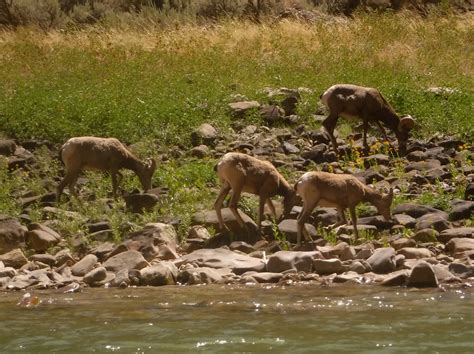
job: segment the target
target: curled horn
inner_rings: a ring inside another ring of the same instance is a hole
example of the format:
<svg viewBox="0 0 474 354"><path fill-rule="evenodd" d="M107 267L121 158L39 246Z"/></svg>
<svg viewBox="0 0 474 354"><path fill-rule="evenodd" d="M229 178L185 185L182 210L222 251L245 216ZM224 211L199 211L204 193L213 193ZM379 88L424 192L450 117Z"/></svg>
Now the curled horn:
<svg viewBox="0 0 474 354"><path fill-rule="evenodd" d="M402 117L401 116L398 128L400 131L406 130L410 130L414 127L415 123L415 120L410 115L406 115Z"/></svg>

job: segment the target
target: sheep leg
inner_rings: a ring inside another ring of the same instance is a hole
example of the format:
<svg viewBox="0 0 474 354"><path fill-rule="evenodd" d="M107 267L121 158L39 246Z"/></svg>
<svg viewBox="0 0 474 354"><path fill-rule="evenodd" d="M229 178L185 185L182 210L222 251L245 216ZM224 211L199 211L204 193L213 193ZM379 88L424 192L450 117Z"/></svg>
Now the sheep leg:
<svg viewBox="0 0 474 354"><path fill-rule="evenodd" d="M336 126L338 118L338 115L334 114L331 113L322 123L322 125L328 133L333 147L333 149L336 154L336 157L338 154L338 145L335 137L334 136L334 130Z"/></svg>
<svg viewBox="0 0 474 354"><path fill-rule="evenodd" d="M301 244L301 236L304 235L305 239L310 240L312 240L311 237L305 227L305 223L308 218L318 203L317 199L316 201L315 201L311 203L307 203L305 200L303 203L303 208L297 219L297 242L296 247L299 247Z"/></svg>
<svg viewBox="0 0 474 354"><path fill-rule="evenodd" d="M117 188L118 184L117 175L117 171L113 171L111 172L112 188L113 196L114 200L117 200Z"/></svg>
<svg viewBox="0 0 474 354"><path fill-rule="evenodd" d="M337 208L338 212L338 221L334 224L329 227L334 228L336 228L342 225L343 225L347 224L347 220L344 212L344 208Z"/></svg>
<svg viewBox="0 0 474 354"><path fill-rule="evenodd" d="M386 135L386 131L383 126L380 122L381 121L376 121L376 122L384 137L385 141L387 141L388 142L391 149L391 150L395 150L394 149L388 138L387 133Z"/></svg>
<svg viewBox="0 0 474 354"><path fill-rule="evenodd" d="M351 216L351 220L353 225L355 237L357 240L358 238L357 221L357 217L356 210L355 206L353 206L349 207L349 208Z"/></svg>
<svg viewBox="0 0 474 354"><path fill-rule="evenodd" d="M69 189L71 194L77 199L78 199L78 195L76 191L75 186L77 182L78 176L78 174L73 174L72 178L69 181Z"/></svg>
<svg viewBox="0 0 474 354"><path fill-rule="evenodd" d="M223 230L230 231L224 223L221 210L222 209L222 205L225 198L228 194L231 188L229 184L224 184L222 187L216 200L214 206L219 223L220 230Z"/></svg>
<svg viewBox="0 0 474 354"><path fill-rule="evenodd" d="M231 211L234 215L237 220L237 221L241 228L248 230L248 229L245 223L239 213L237 206L238 206L238 202L240 198L242 190L242 187L236 188L234 186L233 190L232 197L229 204L229 207Z"/></svg>
<svg viewBox="0 0 474 354"><path fill-rule="evenodd" d="M264 217L264 206L267 199L265 196L260 195L259 198L259 208L257 224L258 226L258 231L260 235L261 233L261 223Z"/></svg>
<svg viewBox="0 0 474 354"><path fill-rule="evenodd" d="M56 193L56 201L58 202L60 201L60 197L66 185L70 184L70 183L74 178L74 173L68 172L66 174L61 181L57 188Z"/></svg>
<svg viewBox="0 0 474 354"><path fill-rule="evenodd" d="M276 220L277 219L276 210L274 205L272 201L268 198L266 202L268 207L269 208L273 218Z"/></svg>
<svg viewBox="0 0 474 354"><path fill-rule="evenodd" d="M363 125L363 140L364 152L366 156L368 154L370 150L367 141L367 134L369 126L368 121L366 120L364 120Z"/></svg>

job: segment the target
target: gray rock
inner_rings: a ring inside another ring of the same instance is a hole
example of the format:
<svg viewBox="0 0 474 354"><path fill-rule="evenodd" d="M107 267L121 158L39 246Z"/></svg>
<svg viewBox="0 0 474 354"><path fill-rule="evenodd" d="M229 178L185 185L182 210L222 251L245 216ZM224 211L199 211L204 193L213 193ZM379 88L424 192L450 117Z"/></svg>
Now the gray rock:
<svg viewBox="0 0 474 354"><path fill-rule="evenodd" d="M403 249L401 248L408 247L414 247L416 246L416 242L414 239L402 237L390 242L391 247L392 247L396 250Z"/></svg>
<svg viewBox="0 0 474 354"><path fill-rule="evenodd" d="M412 269L409 277L407 285L411 287L438 287L438 280L432 266L428 263L424 261L419 261Z"/></svg>
<svg viewBox="0 0 474 354"><path fill-rule="evenodd" d="M187 238L190 239L196 239L207 240L212 237L211 236L209 232L204 226L200 225L194 225L189 229Z"/></svg>
<svg viewBox="0 0 474 354"><path fill-rule="evenodd" d="M227 268L232 270L236 274L242 274L248 271L255 271L260 272L265 270L265 263L260 259L237 253L224 248L219 248L215 249L203 249L197 250L187 255L185 255L174 263L179 267L184 264L194 264L199 267L222 268Z"/></svg>
<svg viewBox="0 0 474 354"><path fill-rule="evenodd" d="M214 145L218 137L218 133L216 129L210 124L204 123L199 126L196 130L191 133L191 140L193 146L197 146L203 144L209 146Z"/></svg>
<svg viewBox="0 0 474 354"><path fill-rule="evenodd" d="M466 189L464 195L464 199L472 201L474 201L474 183L469 183L466 187Z"/></svg>
<svg viewBox="0 0 474 354"><path fill-rule="evenodd" d="M461 278L465 278L474 277L474 266L456 262L452 262L454 263L449 264L448 268L451 273Z"/></svg>
<svg viewBox="0 0 474 354"><path fill-rule="evenodd" d="M234 116L241 116L246 112L249 110L259 108L260 104L256 101L239 101L241 102L237 102L229 103L228 107L232 110L231 111Z"/></svg>
<svg viewBox="0 0 474 354"><path fill-rule="evenodd" d="M127 210L131 211L133 213L142 213L145 211L151 211L158 203L160 199L157 195L149 193L133 193L135 194L130 194L123 197L125 201Z"/></svg>
<svg viewBox="0 0 474 354"><path fill-rule="evenodd" d="M474 213L474 201L458 201L455 203L453 203L453 207L449 215L449 220L456 221L456 220L469 219Z"/></svg>
<svg viewBox="0 0 474 354"><path fill-rule="evenodd" d="M174 264L170 262L163 262L144 268L140 270L140 284L145 285L153 286L174 285L178 277L178 270Z"/></svg>
<svg viewBox="0 0 474 354"><path fill-rule="evenodd" d="M26 238L28 242L29 246L37 252L42 252L55 245L61 240L61 236L55 231L48 227L44 225L38 224L31 224L29 227L30 231L26 232Z"/></svg>
<svg viewBox="0 0 474 354"><path fill-rule="evenodd" d="M447 251L455 255L458 253L468 251L473 251L474 249L474 239L470 238L453 238L448 241L448 242L445 247L446 251Z"/></svg>
<svg viewBox="0 0 474 354"><path fill-rule="evenodd" d="M350 282L359 284L361 281L362 277L356 272L349 271L342 274L339 274L334 277L333 282L334 283L343 283Z"/></svg>
<svg viewBox="0 0 474 354"><path fill-rule="evenodd" d="M387 155L383 154L373 154L375 155L365 156L367 157L362 157L363 162L364 160L364 165L368 168L374 165L381 165L388 166L390 161L389 157Z"/></svg>
<svg viewBox="0 0 474 354"><path fill-rule="evenodd" d="M418 219L415 228L416 231L424 229L431 228L439 232L448 229L452 227L451 223L444 216L444 214L436 213L430 213L422 216Z"/></svg>
<svg viewBox="0 0 474 354"><path fill-rule="evenodd" d="M432 257L433 255L429 249L425 248L406 247L401 249L396 253L401 254L407 259L411 259L428 258Z"/></svg>
<svg viewBox="0 0 474 354"><path fill-rule="evenodd" d="M284 219L278 224L278 228L280 232L284 235L285 235L286 239L287 240L292 243L296 243L297 239L297 220L295 219ZM317 234L316 229L313 225L306 223L305 225L306 229L310 235L313 239L316 238ZM304 241L303 238L302 241Z"/></svg>
<svg viewBox="0 0 474 354"><path fill-rule="evenodd" d="M18 220L4 215L0 215L0 254L13 250L22 246L25 240L25 236L27 228L20 224Z"/></svg>
<svg viewBox="0 0 474 354"><path fill-rule="evenodd" d="M392 216L392 217L398 225L402 225L408 228L412 228L414 227L416 223L416 219L409 215L405 214L396 214Z"/></svg>
<svg viewBox="0 0 474 354"><path fill-rule="evenodd" d="M342 264L341 260L337 259L338 258L335 258L331 259L315 259L313 262L314 272L315 272L321 275L325 275L334 274L332 273L340 274L348 270L347 267Z"/></svg>
<svg viewBox="0 0 474 354"><path fill-rule="evenodd" d="M373 273L384 274L392 272L396 269L395 255L396 256L394 248L380 248L376 249L372 255L366 260L371 265Z"/></svg>
<svg viewBox="0 0 474 354"><path fill-rule="evenodd" d="M415 162L411 162L405 166L405 172L408 172L413 170L422 171L427 171L432 169L441 167L441 164L439 160L431 159L427 159L429 160Z"/></svg>
<svg viewBox="0 0 474 354"><path fill-rule="evenodd" d="M7 139L0 139L0 155L7 156L13 155L17 147L14 141L15 140Z"/></svg>
<svg viewBox="0 0 474 354"><path fill-rule="evenodd" d="M12 278L17 275L17 271L14 268L10 267L7 267L0 269L0 278L6 278L4 277Z"/></svg>
<svg viewBox="0 0 474 354"><path fill-rule="evenodd" d="M337 221L338 214L336 208L317 207L313 213L315 224L322 224L323 226L327 226L335 224Z"/></svg>
<svg viewBox="0 0 474 354"><path fill-rule="evenodd" d="M141 253L133 250L129 250L131 251L126 251L118 254L106 260L103 265L107 270L116 273L124 269L130 270L135 269L139 270L149 265L148 263Z"/></svg>
<svg viewBox="0 0 474 354"><path fill-rule="evenodd" d="M236 250L247 254L257 250L252 246L243 241L235 241L231 243L229 247L232 251L236 251Z"/></svg>
<svg viewBox="0 0 474 354"><path fill-rule="evenodd" d="M405 270L402 270L388 274L386 278L381 282L381 285L386 286L402 286L406 284L408 280L409 276L409 271Z"/></svg>
<svg viewBox="0 0 474 354"><path fill-rule="evenodd" d="M242 278L249 277L250 277L258 283L277 283L283 278L283 274L279 273L265 272L256 273L258 272L249 272L242 275Z"/></svg>
<svg viewBox="0 0 474 354"><path fill-rule="evenodd" d="M326 258L330 258L337 257L343 261L347 260L351 260L355 258L356 254L354 248L350 246L345 242L340 242L334 246L331 245L327 246L317 246L317 250Z"/></svg>
<svg viewBox="0 0 474 354"><path fill-rule="evenodd" d="M210 154L210 150L208 146L204 145L200 145L193 147L189 152L190 156L198 158L202 158L201 159L209 156Z"/></svg>
<svg viewBox="0 0 474 354"><path fill-rule="evenodd" d="M268 258L267 271L274 273L280 273L292 269L299 271L311 272L313 265L313 260L323 258L320 252L316 251L308 252L283 251L279 251L274 254Z"/></svg>
<svg viewBox="0 0 474 354"><path fill-rule="evenodd" d="M0 260L5 266L6 267L12 267L16 269L20 268L24 265L27 264L28 261L23 253L21 249L15 249L11 251L2 255L0 255Z"/></svg>
<svg viewBox="0 0 474 354"><path fill-rule="evenodd" d="M439 232L435 230L430 228L425 228L427 229L423 229L416 231L416 232L412 238L417 242L422 243L432 242L436 242L439 236Z"/></svg>
<svg viewBox="0 0 474 354"><path fill-rule="evenodd" d="M414 218L418 218L426 214L431 213L444 213L446 216L446 220L447 218L447 214L440 210L428 206L411 203L402 203L395 207L394 211L393 209L393 214L405 214L409 215Z"/></svg>
<svg viewBox="0 0 474 354"><path fill-rule="evenodd" d="M72 266L71 270L73 275L78 276L83 276L88 273L94 268L97 263L98 259L96 255L90 254L89 254L84 257L78 262Z"/></svg>
<svg viewBox="0 0 474 354"><path fill-rule="evenodd" d="M144 256L147 261L150 261L155 258L159 258L163 260L177 259L178 257L176 249L177 245L176 243L178 237L173 226L169 224L159 223L148 223L141 229L131 233L126 236L122 245L125 245L127 249L133 249L139 251Z"/></svg>
<svg viewBox="0 0 474 354"><path fill-rule="evenodd" d="M83 280L86 284L91 285L95 283L99 282L107 278L107 270L103 267L99 267L94 269L93 269L86 274L84 275Z"/></svg>
<svg viewBox="0 0 474 354"><path fill-rule="evenodd" d="M454 238L474 238L474 227L459 227L461 228L456 228L444 230L437 236L438 241L443 243L447 243L450 240Z"/></svg>
<svg viewBox="0 0 474 354"><path fill-rule="evenodd" d="M48 254L35 254L31 256L30 255L29 260L32 261L41 262L48 265L52 267L53 266L56 264L56 260L55 256Z"/></svg>
<svg viewBox="0 0 474 354"><path fill-rule="evenodd" d="M225 283L231 278L236 275L229 269L225 268L221 268L217 269L208 267L199 267L197 268L190 268L180 271L178 275L178 279L181 284L194 285L204 284L221 283Z"/></svg>
<svg viewBox="0 0 474 354"><path fill-rule="evenodd" d="M273 123L280 121L285 114L284 110L282 109L277 105L265 105L260 108L259 112L264 121L265 121L270 124Z"/></svg>

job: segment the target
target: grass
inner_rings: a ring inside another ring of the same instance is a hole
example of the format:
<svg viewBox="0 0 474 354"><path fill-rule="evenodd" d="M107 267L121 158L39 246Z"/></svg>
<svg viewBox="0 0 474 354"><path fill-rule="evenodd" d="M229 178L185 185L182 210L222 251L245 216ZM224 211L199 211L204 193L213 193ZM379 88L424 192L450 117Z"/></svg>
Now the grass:
<svg viewBox="0 0 474 354"><path fill-rule="evenodd" d="M472 121L474 94L474 28L473 14L439 16L434 13L425 18L404 12L395 14L358 14L354 20L345 19L309 24L293 21L259 24L229 20L210 25L182 25L164 30L148 28L124 30L91 26L79 31L36 32L25 28L14 32L0 32L0 123L2 134L20 139L45 139L59 144L74 135L112 136L137 145L139 155L156 157L177 147L190 147L189 133L203 122L212 123L222 131L227 131L232 123L227 104L238 94L253 100L266 101L265 87L308 87L313 93L304 93L298 110L307 124L314 126L311 116L315 111L320 94L333 83L348 82L378 87L399 113L410 113L417 118L416 136L429 137L436 132L455 134L471 143L474 132ZM63 203L60 208L80 211L89 221L106 220L113 226L115 238L119 240L126 230L140 228L145 222L155 222L171 217L180 219L179 236L184 239L194 211L211 208L217 184L213 170L214 161L183 158L160 163L154 178L154 184L169 187L169 195L153 211L144 215L124 214L123 201L110 204L85 200L81 205ZM39 194L51 191L60 164L41 150L36 153L41 172L8 172L4 161L0 159L0 213L17 215L22 211L18 199L29 190ZM110 178L91 172L83 188L98 200L110 196ZM65 215L57 220L59 230L67 235L86 234L84 222L70 222ZM455 93L439 95L425 92L431 86L455 88ZM127 191L139 186L137 179L128 174L122 183ZM255 212L255 199L245 199L241 206L250 213ZM39 209L29 213L38 219L43 218ZM294 176L295 171L282 171L287 176ZM251 115L249 121L258 121L259 117Z"/></svg>
<svg viewBox="0 0 474 354"><path fill-rule="evenodd" d="M303 98L306 107L316 107L319 95L329 86L338 82L349 82L378 87L400 113L410 113L418 119L418 134L427 136L437 131L459 134L472 139L474 129L470 121L473 111L474 46L471 40L473 31L473 15L421 18L411 13L359 15L356 19L310 25L291 21L258 25L251 23L229 21L212 26L182 26L175 30L129 32L91 27L82 31L41 33L24 30L15 33L5 32L0 34L0 65L2 69L2 80L0 84L0 123L6 133L17 138L43 138L62 143L67 137L88 134L114 136L131 143L150 138L167 145L190 141L182 138L202 122L211 122L225 129L230 123L227 105L233 94L240 93L251 99L265 99L262 87L308 87L314 91ZM457 91L449 96L438 96L425 91L430 86L453 87ZM308 108L302 110L308 117L311 112Z"/></svg>

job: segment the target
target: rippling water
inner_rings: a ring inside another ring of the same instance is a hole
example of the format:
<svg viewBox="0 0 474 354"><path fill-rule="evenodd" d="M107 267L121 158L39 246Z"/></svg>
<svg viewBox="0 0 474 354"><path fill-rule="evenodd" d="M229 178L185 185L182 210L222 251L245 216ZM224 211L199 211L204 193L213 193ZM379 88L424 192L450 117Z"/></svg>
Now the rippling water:
<svg viewBox="0 0 474 354"><path fill-rule="evenodd" d="M81 293L65 294L58 292L33 292L42 301L37 307L27 308L16 305L23 293L0 293L0 312L2 316L0 335L0 352L65 352L82 351L139 353L204 351L209 352L257 352L268 351L300 353L329 352L441 352L474 352L474 291L455 291L392 289L376 287L323 287L314 285L276 286L214 286L139 288L122 290L106 289L88 289Z"/></svg>

